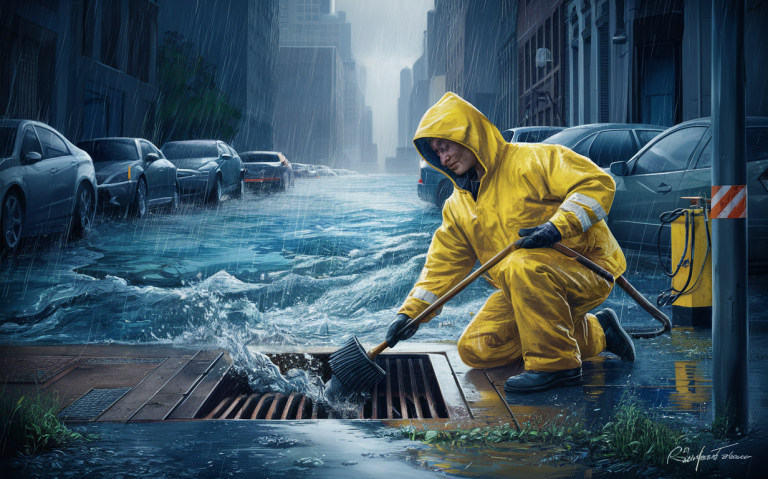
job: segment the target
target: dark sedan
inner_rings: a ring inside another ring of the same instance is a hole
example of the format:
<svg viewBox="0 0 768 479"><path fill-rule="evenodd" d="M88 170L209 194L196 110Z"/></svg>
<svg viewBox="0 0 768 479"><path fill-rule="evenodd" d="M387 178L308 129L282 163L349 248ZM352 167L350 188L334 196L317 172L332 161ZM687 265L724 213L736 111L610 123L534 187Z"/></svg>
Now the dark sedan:
<svg viewBox="0 0 768 479"><path fill-rule="evenodd" d="M84 235L90 230L95 212L96 178L92 161L88 154L71 143L54 129L42 123L28 120L0 120L0 197L2 201L0 208L0 226L1 230L0 249L14 251L23 237L50 233L65 232L69 238L76 238Z"/></svg>
<svg viewBox="0 0 768 479"><path fill-rule="evenodd" d="M601 168L609 168L611 163L618 161L627 161L651 140L664 131L666 127L656 125L636 124L601 123L578 126L566 129L540 142L542 143L563 145L581 155L588 157Z"/></svg>
<svg viewBox="0 0 768 479"><path fill-rule="evenodd" d="M182 199L191 200L203 200L213 204L218 204L224 194L228 193L237 198L242 196L244 188L244 167L239 155L223 141L211 140L170 141L162 147L162 151L166 158L177 167L177 179L181 192Z"/></svg>
<svg viewBox="0 0 768 479"><path fill-rule="evenodd" d="M521 127L505 130L501 132L505 140L511 143L518 143L522 142L527 143L535 143L540 142L565 129L564 127L529 126L531 127Z"/></svg>
<svg viewBox="0 0 768 479"><path fill-rule="evenodd" d="M150 207L170 207L173 211L179 207L180 193L176 180L177 169L150 141L133 138L105 138L79 142L77 146L87 152L93 160L98 184L98 202L103 211L116 211L120 214L141 217L147 214Z"/></svg>
<svg viewBox="0 0 768 479"><path fill-rule="evenodd" d="M660 224L659 217L661 213L688 206L690 202L682 197L711 197L712 128L710 118L702 118L682 123L666 131L651 142L628 162L616 162L610 166L617 188L607 224L621 245L656 252L655 235ZM746 117L747 159L747 195L749 258L751 263L768 263L768 250L762 246L768 241L768 117ZM660 243L662 251L669 248L670 230L667 226L662 229Z"/></svg>
<svg viewBox="0 0 768 479"><path fill-rule="evenodd" d="M280 152L258 151L251 151L249 152L241 153L240 156L244 163L245 170L245 184L252 188L256 188L260 190L272 189L280 191L284 191L289 186L293 186L293 181L294 173L289 162Z"/></svg>

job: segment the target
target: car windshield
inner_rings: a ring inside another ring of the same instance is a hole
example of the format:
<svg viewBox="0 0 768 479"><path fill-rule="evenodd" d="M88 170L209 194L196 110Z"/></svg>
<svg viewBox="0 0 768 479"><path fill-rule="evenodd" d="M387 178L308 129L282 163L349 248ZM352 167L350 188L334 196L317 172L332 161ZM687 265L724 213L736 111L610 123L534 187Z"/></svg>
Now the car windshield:
<svg viewBox="0 0 768 479"><path fill-rule="evenodd" d="M7 158L11 156L13 152L15 142L16 132L16 127L0 127L0 158Z"/></svg>
<svg viewBox="0 0 768 479"><path fill-rule="evenodd" d="M280 162L280 159L278 155L265 153L254 153L250 154L245 154L241 155L242 161L247 162L269 162L271 163L276 162Z"/></svg>
<svg viewBox="0 0 768 479"><path fill-rule="evenodd" d="M94 163L101 162L119 161L128 160L138 160L138 152L136 148L135 141L130 139L111 139L109 140L97 140L81 142L76 146L88 153L91 157Z"/></svg>
<svg viewBox="0 0 768 479"><path fill-rule="evenodd" d="M571 148L576 142L589 132L589 130L582 128L571 128L562 131L542 141L542 143L549 144L557 144Z"/></svg>
<svg viewBox="0 0 768 479"><path fill-rule="evenodd" d="M219 156L217 145L214 143L189 143L175 142L173 143L169 143L163 146L162 151L168 160L178 159L199 158L213 158Z"/></svg>

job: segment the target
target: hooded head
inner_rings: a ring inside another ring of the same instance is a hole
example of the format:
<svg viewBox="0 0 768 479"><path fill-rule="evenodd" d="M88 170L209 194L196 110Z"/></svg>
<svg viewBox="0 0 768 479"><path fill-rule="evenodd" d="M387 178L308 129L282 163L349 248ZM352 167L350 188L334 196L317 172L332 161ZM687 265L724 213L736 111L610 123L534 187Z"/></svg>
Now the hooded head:
<svg viewBox="0 0 768 479"><path fill-rule="evenodd" d="M449 168L441 164L439 157L430 144L430 139L439 138L453 141L469 149L476 157L486 174L492 172L496 167L498 162L497 158L502 151L506 143L498 129L478 110L472 105L454 93L448 92L433 106L424 115L415 134L414 143L423 158L432 166L446 175L459 187L465 189L466 179L457 175Z"/></svg>

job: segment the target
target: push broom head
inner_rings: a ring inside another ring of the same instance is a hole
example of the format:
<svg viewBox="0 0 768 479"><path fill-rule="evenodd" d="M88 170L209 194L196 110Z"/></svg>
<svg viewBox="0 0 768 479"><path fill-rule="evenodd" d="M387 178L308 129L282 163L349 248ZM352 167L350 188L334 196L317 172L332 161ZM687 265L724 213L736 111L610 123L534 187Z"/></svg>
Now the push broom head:
<svg viewBox="0 0 768 479"><path fill-rule="evenodd" d="M366 392L371 390L387 373L371 359L357 338L353 336L337 351L330 356L330 364L334 380L338 380L348 392Z"/></svg>

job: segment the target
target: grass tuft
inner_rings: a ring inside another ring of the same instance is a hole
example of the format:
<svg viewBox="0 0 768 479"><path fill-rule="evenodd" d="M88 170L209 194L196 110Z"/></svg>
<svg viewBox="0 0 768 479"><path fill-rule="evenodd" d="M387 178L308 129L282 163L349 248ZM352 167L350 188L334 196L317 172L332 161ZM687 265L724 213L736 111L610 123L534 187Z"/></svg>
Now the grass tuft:
<svg viewBox="0 0 768 479"><path fill-rule="evenodd" d="M9 456L18 452L28 455L38 453L63 444L69 441L87 439L82 435L69 429L58 419L57 414L61 409L61 403L56 394L42 393L39 389L23 396L7 394L4 390L0 397L0 426L2 430L0 437L0 456Z"/></svg>

